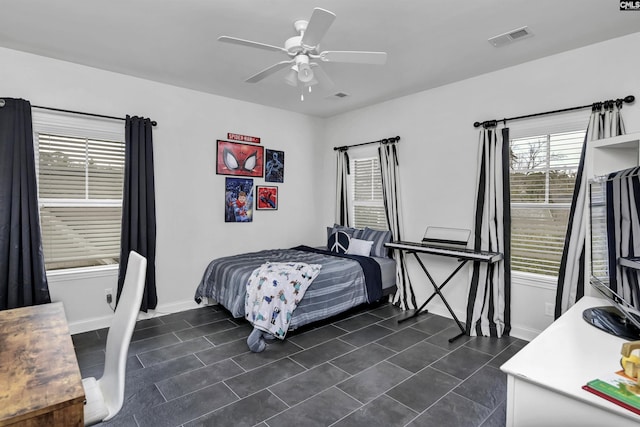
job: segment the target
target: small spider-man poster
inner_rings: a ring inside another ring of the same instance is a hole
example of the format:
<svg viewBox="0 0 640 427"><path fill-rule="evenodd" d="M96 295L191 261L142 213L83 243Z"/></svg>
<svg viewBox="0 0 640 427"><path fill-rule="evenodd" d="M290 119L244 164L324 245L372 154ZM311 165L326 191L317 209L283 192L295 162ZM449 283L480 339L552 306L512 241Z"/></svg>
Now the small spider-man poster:
<svg viewBox="0 0 640 427"><path fill-rule="evenodd" d="M252 222L253 212L253 179L243 178L225 178L225 222Z"/></svg>
<svg viewBox="0 0 640 427"><path fill-rule="evenodd" d="M217 154L216 173L223 175L231 175L240 176L259 177L263 177L264 153L264 147L254 145L217 140Z"/></svg>
<svg viewBox="0 0 640 427"><path fill-rule="evenodd" d="M278 186L256 186L256 209L261 210L278 210Z"/></svg>

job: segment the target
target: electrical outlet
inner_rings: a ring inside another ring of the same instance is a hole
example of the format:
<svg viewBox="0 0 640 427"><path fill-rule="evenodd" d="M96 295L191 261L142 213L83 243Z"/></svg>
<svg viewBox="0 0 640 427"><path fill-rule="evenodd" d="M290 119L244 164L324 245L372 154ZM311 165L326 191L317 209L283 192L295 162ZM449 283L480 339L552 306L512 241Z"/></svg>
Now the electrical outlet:
<svg viewBox="0 0 640 427"><path fill-rule="evenodd" d="M111 304L113 296L113 289L111 288L106 288L105 290L104 288L105 298L108 304Z"/></svg>
<svg viewBox="0 0 640 427"><path fill-rule="evenodd" d="M554 314L554 304L552 303L547 303L549 302L545 303L545 315L548 316L553 316Z"/></svg>

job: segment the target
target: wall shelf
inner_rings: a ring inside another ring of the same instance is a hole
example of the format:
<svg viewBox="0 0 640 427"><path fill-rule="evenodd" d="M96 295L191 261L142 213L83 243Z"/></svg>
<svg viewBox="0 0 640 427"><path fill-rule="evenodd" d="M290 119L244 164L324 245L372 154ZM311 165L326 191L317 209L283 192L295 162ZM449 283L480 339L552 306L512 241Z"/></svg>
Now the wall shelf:
<svg viewBox="0 0 640 427"><path fill-rule="evenodd" d="M588 178L592 179L612 172L640 165L640 133L633 133L589 142L587 146L589 153L588 157L589 161L588 169L589 173Z"/></svg>

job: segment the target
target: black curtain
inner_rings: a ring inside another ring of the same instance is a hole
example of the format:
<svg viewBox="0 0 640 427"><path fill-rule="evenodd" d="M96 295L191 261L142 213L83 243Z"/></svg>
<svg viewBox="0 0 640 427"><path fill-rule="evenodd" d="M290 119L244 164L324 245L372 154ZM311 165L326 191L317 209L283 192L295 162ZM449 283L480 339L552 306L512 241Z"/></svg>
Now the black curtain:
<svg viewBox="0 0 640 427"><path fill-rule="evenodd" d="M155 272L156 229L153 150L152 143L152 127L151 120L147 118L131 117L127 115L125 126L125 170L122 214L121 247L117 297L118 300L121 294L127 267L129 253L132 249L147 259L146 283L141 308L144 312L157 307L157 298Z"/></svg>
<svg viewBox="0 0 640 427"><path fill-rule="evenodd" d="M5 105L0 108L0 310L49 303L50 297L44 262L37 199L37 192L31 111L31 106L28 101L21 99L1 98L0 103Z"/></svg>

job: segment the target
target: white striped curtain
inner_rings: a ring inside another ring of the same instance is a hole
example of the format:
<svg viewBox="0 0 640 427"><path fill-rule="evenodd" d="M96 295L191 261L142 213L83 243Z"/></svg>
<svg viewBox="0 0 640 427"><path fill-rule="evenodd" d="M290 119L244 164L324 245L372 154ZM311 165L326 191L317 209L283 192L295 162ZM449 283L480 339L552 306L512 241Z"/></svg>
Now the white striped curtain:
<svg viewBox="0 0 640 427"><path fill-rule="evenodd" d="M349 157L346 149L341 149L337 151L337 163L336 186L336 210L335 223L340 225L349 226L349 197L347 188L348 182L348 177L350 173L349 168Z"/></svg>
<svg viewBox="0 0 640 427"><path fill-rule="evenodd" d="M623 120L620 113L622 102L608 101L604 103L597 103L593 105L577 172L569 219L559 273L554 314L556 319L564 313L584 295L585 279L585 256L586 218L584 214L586 208L588 187L587 177L583 172L585 160L587 142L600 139L621 135L625 133Z"/></svg>
<svg viewBox="0 0 640 427"><path fill-rule="evenodd" d="M639 290L639 270L624 268L617 262L620 257L640 257L640 167L636 167L609 174L606 184L607 229L608 243L609 287L638 309L640 309Z"/></svg>
<svg viewBox="0 0 640 427"><path fill-rule="evenodd" d="M509 334L511 328L510 319L510 291L511 278L510 253L511 227L509 181L509 128L504 128L500 131L494 128L480 130L477 183L477 195L475 207L475 216L472 232L471 250L498 252L504 255L503 260L496 263L474 262L471 272L471 281L467 311L466 333L471 336L486 336L499 337Z"/></svg>
<svg viewBox="0 0 640 427"><path fill-rule="evenodd" d="M382 180L383 196L388 227L392 234L392 241L398 241L402 240L402 216L400 211L401 203L400 199L399 166L397 154L397 144L395 143L382 143L378 148L378 154ZM405 310L413 309L417 308L416 298L408 273L404 251L394 251L394 256L396 263L396 278L397 290L391 300L393 304Z"/></svg>

